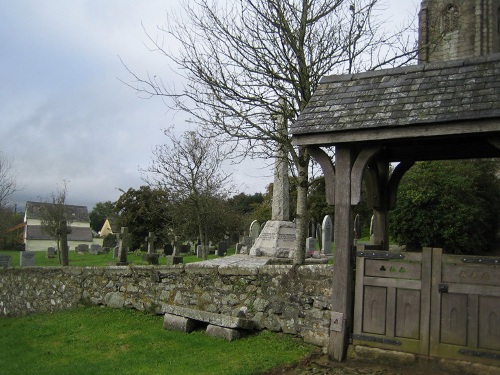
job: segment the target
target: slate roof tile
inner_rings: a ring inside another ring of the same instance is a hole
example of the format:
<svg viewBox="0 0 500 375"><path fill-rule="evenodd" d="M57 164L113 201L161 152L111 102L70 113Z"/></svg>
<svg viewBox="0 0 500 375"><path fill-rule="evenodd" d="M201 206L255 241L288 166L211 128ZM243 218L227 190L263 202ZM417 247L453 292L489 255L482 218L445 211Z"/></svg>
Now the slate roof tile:
<svg viewBox="0 0 500 375"><path fill-rule="evenodd" d="M315 93L302 113L291 127L291 133L298 135L302 134L364 129L374 129L380 127L403 127L409 125L451 121L459 119L485 119L499 116L500 108L500 53L477 58L418 65L400 68L374 71L351 75L323 76Z"/></svg>

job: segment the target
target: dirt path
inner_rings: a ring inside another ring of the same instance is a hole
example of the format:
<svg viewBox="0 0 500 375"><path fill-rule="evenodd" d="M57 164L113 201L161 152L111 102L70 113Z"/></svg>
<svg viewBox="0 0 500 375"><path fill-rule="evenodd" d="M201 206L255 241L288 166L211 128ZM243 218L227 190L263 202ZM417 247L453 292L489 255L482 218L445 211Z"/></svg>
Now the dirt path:
<svg viewBox="0 0 500 375"><path fill-rule="evenodd" d="M298 364L276 368L261 375L355 375L424 375L447 375L452 374L448 371L437 368L431 364L423 365L403 365L396 367L349 360L341 363L330 360L327 355L316 354L305 359Z"/></svg>

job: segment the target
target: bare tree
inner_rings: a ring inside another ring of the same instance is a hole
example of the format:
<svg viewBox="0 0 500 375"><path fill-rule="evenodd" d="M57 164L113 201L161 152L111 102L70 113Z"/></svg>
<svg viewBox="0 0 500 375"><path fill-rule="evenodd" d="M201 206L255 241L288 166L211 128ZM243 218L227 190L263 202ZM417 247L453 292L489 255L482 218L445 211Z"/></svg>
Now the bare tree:
<svg viewBox="0 0 500 375"><path fill-rule="evenodd" d="M7 198L15 192L20 190L21 188L18 182L16 174L13 168L12 161L7 158L0 152L0 208L6 208L7 204Z"/></svg>
<svg viewBox="0 0 500 375"><path fill-rule="evenodd" d="M52 238L56 240L60 263L64 266L69 266L69 250L67 240L67 236L71 231L70 222L66 208L67 181L63 181L63 186L57 189L57 191L51 193L50 200L46 201L42 207L40 212L41 220L41 226L43 231Z"/></svg>
<svg viewBox="0 0 500 375"><path fill-rule="evenodd" d="M156 147L153 152L152 164L144 172L148 173L145 179L149 184L160 188L168 192L169 196L181 211L185 219L190 220L192 216L186 214L190 209L194 216L194 220L200 238L205 244L207 237L207 230L211 225L208 220L217 220L220 199L225 197L231 192L231 175L222 171L221 167L229 152L213 140L207 139L192 131L186 131L180 139L168 129L165 133L170 142ZM180 224L181 220L178 216L175 221ZM204 259L207 256L205 245ZM171 213L175 216L176 212Z"/></svg>
<svg viewBox="0 0 500 375"><path fill-rule="evenodd" d="M202 126L206 135L234 142L240 146L241 156L272 157L278 145L286 150L298 180L298 195L296 212L297 234L296 263L300 264L304 261L307 218L307 195L309 156L306 149L294 147L287 132L280 131L279 119L284 117L289 122L295 120L308 102L322 76L337 73L347 73L406 64L417 55L416 39L404 37L412 24L389 35L382 26L383 21L373 16L379 0L237 0L221 4L204 0L192 0L183 4L184 16L169 16L167 26L158 30L181 43L180 52L171 52L163 43L164 38L149 35L153 50L165 56L175 67L186 83L180 90L170 86L157 75L148 75L143 79L127 68L135 82L128 84L145 97L162 96L170 98L169 106L190 113L192 121Z"/></svg>

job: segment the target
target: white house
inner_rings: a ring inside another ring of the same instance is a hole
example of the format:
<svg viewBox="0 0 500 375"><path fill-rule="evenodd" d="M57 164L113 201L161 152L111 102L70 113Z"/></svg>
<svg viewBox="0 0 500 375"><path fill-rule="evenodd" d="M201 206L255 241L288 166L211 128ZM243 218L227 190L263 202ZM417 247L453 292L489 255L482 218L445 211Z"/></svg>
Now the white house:
<svg viewBox="0 0 500 375"><path fill-rule="evenodd" d="M46 251L49 246L56 247L57 244L55 239L50 238L50 236L42 230L41 221L42 223L42 214L44 207L52 205L51 203L33 202L27 201L26 206L24 222L25 222L24 237L25 249L29 251ZM93 240L92 235L92 231L90 227L90 221L87 207L83 206L65 205L65 207L72 232L68 234L68 244L70 249L80 244L86 244L91 245Z"/></svg>

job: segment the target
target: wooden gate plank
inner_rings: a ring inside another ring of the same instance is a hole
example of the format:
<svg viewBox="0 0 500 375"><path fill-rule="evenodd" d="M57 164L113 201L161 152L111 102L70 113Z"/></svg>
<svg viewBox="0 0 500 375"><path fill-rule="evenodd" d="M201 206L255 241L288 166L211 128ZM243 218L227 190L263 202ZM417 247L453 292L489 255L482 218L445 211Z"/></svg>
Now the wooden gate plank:
<svg viewBox="0 0 500 375"><path fill-rule="evenodd" d="M421 280L421 288L420 293L421 297L420 316L420 354L425 355L429 355L430 329L430 314L429 314L431 307L430 305L431 301L431 279L432 275L431 271L432 265L432 254L433 252L431 248L423 248L421 256L421 267L422 271Z"/></svg>

